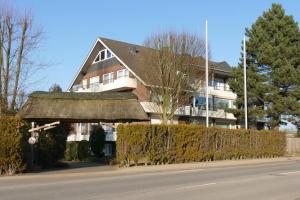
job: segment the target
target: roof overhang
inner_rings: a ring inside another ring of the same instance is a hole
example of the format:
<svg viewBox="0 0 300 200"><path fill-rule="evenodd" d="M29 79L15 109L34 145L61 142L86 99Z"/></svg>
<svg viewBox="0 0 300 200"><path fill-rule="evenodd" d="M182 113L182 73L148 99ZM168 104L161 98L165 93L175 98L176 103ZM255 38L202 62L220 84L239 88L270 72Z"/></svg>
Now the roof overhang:
<svg viewBox="0 0 300 200"><path fill-rule="evenodd" d="M134 94L117 92L113 93L84 93L64 92L60 93L42 92L33 92L30 96L18 114L22 119L32 121L52 121L75 122L123 122L144 121L148 121L149 118Z"/></svg>

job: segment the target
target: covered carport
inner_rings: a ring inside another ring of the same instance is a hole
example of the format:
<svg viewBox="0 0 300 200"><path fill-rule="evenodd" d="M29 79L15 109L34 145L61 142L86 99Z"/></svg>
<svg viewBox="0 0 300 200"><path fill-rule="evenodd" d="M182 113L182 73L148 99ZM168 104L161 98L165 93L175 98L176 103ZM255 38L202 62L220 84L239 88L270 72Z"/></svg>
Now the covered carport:
<svg viewBox="0 0 300 200"><path fill-rule="evenodd" d="M28 99L18 114L23 119L31 122L32 127L29 131L32 135L29 142L33 144L38 141L39 131L53 128L61 123L96 123L100 122L115 123L122 123L135 122L148 121L149 117L142 107L137 98L134 94L125 92L103 93L85 93L63 92L56 93L50 92L33 92L28 98ZM42 126L40 122L44 123Z"/></svg>
<svg viewBox="0 0 300 200"><path fill-rule="evenodd" d="M85 93L63 92L58 93L46 92L33 92L28 98L26 102L19 112L20 117L25 120L37 122L40 121L47 121L51 122L56 121L77 123L75 122L97 122L101 121L106 122L124 122L145 121L149 120L148 116L143 109L137 98L134 94L125 92L103 93Z"/></svg>

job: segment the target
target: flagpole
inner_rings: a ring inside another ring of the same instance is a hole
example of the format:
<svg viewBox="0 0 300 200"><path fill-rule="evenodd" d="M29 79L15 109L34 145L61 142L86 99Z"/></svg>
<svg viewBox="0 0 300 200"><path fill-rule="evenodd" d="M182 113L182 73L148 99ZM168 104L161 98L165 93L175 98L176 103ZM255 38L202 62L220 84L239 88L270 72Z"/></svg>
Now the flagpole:
<svg viewBox="0 0 300 200"><path fill-rule="evenodd" d="M205 38L206 46L205 44L206 50L206 54L205 59L206 57L205 67L206 87L205 91L206 99L206 127L209 127L209 115L208 108L209 110L208 94L208 86L209 88L208 79L208 22L206 19L205 28Z"/></svg>
<svg viewBox="0 0 300 200"><path fill-rule="evenodd" d="M243 55L244 61L244 104L245 120L245 129L248 129L248 119L247 112L248 112L247 105L248 107L247 102L247 82L246 65L246 39L244 35L243 46L244 57Z"/></svg>

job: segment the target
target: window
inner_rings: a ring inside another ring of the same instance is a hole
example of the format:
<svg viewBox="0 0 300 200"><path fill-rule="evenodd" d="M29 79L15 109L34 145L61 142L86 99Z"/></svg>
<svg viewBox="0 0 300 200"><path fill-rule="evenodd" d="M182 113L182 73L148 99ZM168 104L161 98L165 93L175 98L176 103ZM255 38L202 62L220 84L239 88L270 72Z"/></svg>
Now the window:
<svg viewBox="0 0 300 200"><path fill-rule="evenodd" d="M83 89L87 89L87 79L83 80L82 81L82 85Z"/></svg>
<svg viewBox="0 0 300 200"><path fill-rule="evenodd" d="M90 86L91 88L95 88L99 86L99 76L94 76L96 77L91 77L90 80Z"/></svg>
<svg viewBox="0 0 300 200"><path fill-rule="evenodd" d="M96 57L94 61L94 63L108 59L112 57L113 57L113 55L109 50L105 49L103 50L101 50Z"/></svg>
<svg viewBox="0 0 300 200"><path fill-rule="evenodd" d="M229 108L229 100L227 99L216 98L215 96L214 101L214 107L217 109L222 109Z"/></svg>
<svg viewBox="0 0 300 200"><path fill-rule="evenodd" d="M215 79L214 82L214 89L219 90L224 90L224 80L222 79Z"/></svg>
<svg viewBox="0 0 300 200"><path fill-rule="evenodd" d="M105 74L103 76L103 84L106 84L114 82L113 81L113 72Z"/></svg>
<svg viewBox="0 0 300 200"><path fill-rule="evenodd" d="M124 78L125 77L129 77L129 71L126 69L121 70L117 71L117 79Z"/></svg>
<svg viewBox="0 0 300 200"><path fill-rule="evenodd" d="M105 58L105 50L104 50L100 52L100 60L104 60Z"/></svg>
<svg viewBox="0 0 300 200"><path fill-rule="evenodd" d="M107 56L105 57L109 58L113 57L112 56L111 52L108 50L107 51Z"/></svg>
<svg viewBox="0 0 300 200"><path fill-rule="evenodd" d="M88 128L88 124L86 123L78 123L77 126L78 124L78 129L77 129L80 133L82 135L88 135L89 133Z"/></svg>

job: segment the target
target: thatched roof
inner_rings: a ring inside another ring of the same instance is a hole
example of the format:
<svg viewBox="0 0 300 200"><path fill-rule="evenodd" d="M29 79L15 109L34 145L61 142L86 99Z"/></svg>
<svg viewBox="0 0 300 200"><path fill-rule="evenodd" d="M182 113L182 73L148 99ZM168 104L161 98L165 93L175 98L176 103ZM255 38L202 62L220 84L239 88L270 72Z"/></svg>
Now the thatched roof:
<svg viewBox="0 0 300 200"><path fill-rule="evenodd" d="M26 103L21 109L19 113L20 117L27 120L36 121L52 121L54 120L76 122L95 122L104 121L110 122L141 121L147 121L149 118L138 101L136 96L131 93L83 93L63 92L59 93L43 92L34 92L29 97Z"/></svg>

